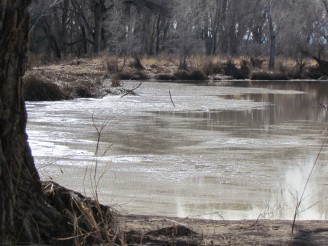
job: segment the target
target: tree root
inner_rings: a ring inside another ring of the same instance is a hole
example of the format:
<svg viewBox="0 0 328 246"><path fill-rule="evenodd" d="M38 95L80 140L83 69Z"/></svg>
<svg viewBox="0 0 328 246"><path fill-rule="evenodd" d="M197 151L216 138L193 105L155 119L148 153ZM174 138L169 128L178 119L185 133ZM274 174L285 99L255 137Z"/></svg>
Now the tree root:
<svg viewBox="0 0 328 246"><path fill-rule="evenodd" d="M48 203L53 207L58 210L62 217L66 219L66 225L67 231L61 238L57 238L58 244L65 245L93 245L97 244L106 245L192 245L200 245L203 236L182 225L176 224L169 227L165 227L145 232L132 230L126 231L119 229L119 215L115 210L110 207L102 205L96 200L88 198L77 192L67 189L52 181L42 182L42 189Z"/></svg>
<svg viewBox="0 0 328 246"><path fill-rule="evenodd" d="M94 244L114 244L117 240L119 233L118 224L116 220L116 212L110 207L102 205L96 200L88 198L77 192L65 188L54 182L49 181L45 182L42 182L42 189L49 205L54 206L66 220L67 231L61 237L56 239L63 244L87 245Z"/></svg>

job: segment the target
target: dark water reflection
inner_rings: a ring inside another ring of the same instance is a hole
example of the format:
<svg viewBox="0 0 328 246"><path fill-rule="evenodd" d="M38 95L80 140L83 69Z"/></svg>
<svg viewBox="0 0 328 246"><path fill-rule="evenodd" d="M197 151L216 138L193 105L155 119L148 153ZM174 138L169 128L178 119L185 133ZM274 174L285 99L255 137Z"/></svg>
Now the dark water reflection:
<svg viewBox="0 0 328 246"><path fill-rule="evenodd" d="M229 85L244 88L263 88L273 90L291 91L302 92L298 94L291 93L281 94L275 92L269 93L262 93L260 90L259 93L245 93L241 90L239 94L213 95L229 100L245 100L257 102L268 102L269 106L264 110L254 109L256 110L224 110L220 111L212 110L208 112L156 112L161 115L173 115L189 118L199 118L206 119L210 128L212 124L216 124L219 122L227 122L241 124L246 124L255 127L264 127L268 125L274 125L293 120L311 121L322 122L328 118L320 105L324 100L328 98L328 82L273 82L225 82L224 87ZM219 82L216 86L222 86Z"/></svg>
<svg viewBox="0 0 328 246"><path fill-rule="evenodd" d="M87 157L80 154L72 155L72 149L79 151L89 151L93 143L87 144L92 138L92 122L81 126L81 119L86 120L86 112L100 119L110 119L110 130L102 135L101 144L115 143L110 150L110 155L99 159L109 171L110 175L103 180L99 191L101 199L106 202L119 204L130 212L179 216L197 216L215 219L233 219L256 218L261 214L265 218L292 218L297 198L301 193L307 178L324 138L328 114L319 104L328 96L328 85L324 82L255 82L243 81L210 83L208 86L155 83L147 83L138 89L139 97L107 97L101 100L59 104L29 104L29 126L32 148L38 161L48 158L46 148L50 143L55 146L65 146L70 151L68 160L53 161L65 172L68 177L52 171L51 178L72 188L81 187L84 166L72 167L72 163ZM303 209L319 203L301 215L302 219L324 219L328 217L327 191L328 177L327 152L324 148L306 191ZM168 97L169 86L176 105L174 108ZM43 117L39 116L51 114L51 118ZM45 129L40 131L40 125L44 125ZM72 124L63 124L63 119ZM46 143L41 143L47 135ZM66 149L59 147L65 153Z"/></svg>

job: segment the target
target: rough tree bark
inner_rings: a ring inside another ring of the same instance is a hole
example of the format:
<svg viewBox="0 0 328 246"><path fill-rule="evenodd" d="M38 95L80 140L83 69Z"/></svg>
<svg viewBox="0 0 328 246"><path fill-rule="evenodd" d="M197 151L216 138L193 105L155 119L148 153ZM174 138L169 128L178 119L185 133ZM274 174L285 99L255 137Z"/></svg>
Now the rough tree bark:
<svg viewBox="0 0 328 246"><path fill-rule="evenodd" d="M116 240L116 236L119 231L115 226L112 209L101 205L96 201L52 183L41 183L27 140L26 128L27 116L23 95L22 77L25 71L29 21L27 9L30 0L0 0L0 244L13 245L19 244L66 245L99 244L108 245Z"/></svg>
<svg viewBox="0 0 328 246"><path fill-rule="evenodd" d="M60 235L60 231L62 221L59 212L55 209L47 204L42 193L40 179L37 171L35 167L30 148L27 141L26 126L27 116L22 94L22 76L25 70L29 23L27 9L30 0L0 0L0 242L12 244L24 243L53 244L54 242L53 238Z"/></svg>

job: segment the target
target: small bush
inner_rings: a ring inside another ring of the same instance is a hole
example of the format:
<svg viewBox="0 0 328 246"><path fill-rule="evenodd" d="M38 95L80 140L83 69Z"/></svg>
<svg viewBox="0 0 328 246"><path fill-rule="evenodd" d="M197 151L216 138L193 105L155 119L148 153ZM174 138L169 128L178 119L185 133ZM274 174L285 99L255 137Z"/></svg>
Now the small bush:
<svg viewBox="0 0 328 246"><path fill-rule="evenodd" d="M287 80L288 78L285 74L269 71L265 71L261 70L259 71L255 71L251 74L250 79L253 80Z"/></svg>
<svg viewBox="0 0 328 246"><path fill-rule="evenodd" d="M120 65L119 59L116 57L110 57L112 58L108 58L106 62L106 69L105 73L104 78L111 78L112 80L112 86L115 87L120 86L120 82L119 84L120 79L117 75L117 73L122 72L125 66L126 62L126 58L124 56L123 60Z"/></svg>
<svg viewBox="0 0 328 246"><path fill-rule="evenodd" d="M131 67L135 68L139 70L144 70L144 67L141 63L139 56L135 54L133 54L131 58L132 59L129 65Z"/></svg>
<svg viewBox="0 0 328 246"><path fill-rule="evenodd" d="M222 67L217 63L215 63L211 60L210 60L205 63L204 63L202 67L202 71L207 75L219 74L223 72Z"/></svg>
<svg viewBox="0 0 328 246"><path fill-rule="evenodd" d="M178 70L178 71L174 73L174 77L179 80L207 80L208 78L203 72L197 69L189 72L188 72L184 70Z"/></svg>
<svg viewBox="0 0 328 246"><path fill-rule="evenodd" d="M293 78L302 78L304 77L304 73L306 66L306 62L301 58L302 59L298 59L297 58L296 63L293 70Z"/></svg>
<svg viewBox="0 0 328 246"><path fill-rule="evenodd" d="M178 70L178 71L174 73L174 77L175 77L180 80L189 80L189 77L187 71L183 70Z"/></svg>
<svg viewBox="0 0 328 246"><path fill-rule="evenodd" d="M188 66L186 60L186 58L185 55L182 59L181 57L178 67L179 70L183 70L187 71L188 70Z"/></svg>
<svg viewBox="0 0 328 246"><path fill-rule="evenodd" d="M305 69L304 73L304 77L312 79L318 79L323 76L323 75L320 70L319 66L315 65L314 66L310 66Z"/></svg>
<svg viewBox="0 0 328 246"><path fill-rule="evenodd" d="M205 80L209 78L201 71L197 69L192 71L189 74L190 80Z"/></svg>
<svg viewBox="0 0 328 246"><path fill-rule="evenodd" d="M89 89L83 86L77 86L74 90L77 97L80 98L89 98L93 97L93 96Z"/></svg>
<svg viewBox="0 0 328 246"><path fill-rule="evenodd" d="M317 80L326 81L328 80L328 76L324 75Z"/></svg>
<svg viewBox="0 0 328 246"><path fill-rule="evenodd" d="M245 77L241 72L236 66L233 62L234 61L230 60L225 64L224 63L223 70L225 75L230 76L235 79L244 79ZM244 67L243 69L245 69Z"/></svg>
<svg viewBox="0 0 328 246"><path fill-rule="evenodd" d="M278 73L276 71L276 74L281 74L285 75L288 78L298 79L302 76L298 72L296 68L296 67L291 64L287 64L282 62L283 61L279 61L278 63L277 61L277 69Z"/></svg>
<svg viewBox="0 0 328 246"><path fill-rule="evenodd" d="M284 75L285 73L286 75L289 79L300 79L304 78L304 71L298 67L296 66L289 68L285 69Z"/></svg>
<svg viewBox="0 0 328 246"><path fill-rule="evenodd" d="M262 68L263 62L264 64L265 59L257 57L251 57L250 60L251 63L253 68Z"/></svg>
<svg viewBox="0 0 328 246"><path fill-rule="evenodd" d="M24 96L25 100L30 101L45 101L62 100L67 98L67 95L63 92L59 86L52 82L44 78L38 74L32 74L25 76L23 80L24 90Z"/></svg>
<svg viewBox="0 0 328 246"><path fill-rule="evenodd" d="M134 73L124 72L117 73L117 78L120 80L148 80L149 78L145 73L141 71L138 71Z"/></svg>
<svg viewBox="0 0 328 246"><path fill-rule="evenodd" d="M155 78L156 80L169 81L175 80L176 78L174 75L170 74L159 74L155 76Z"/></svg>
<svg viewBox="0 0 328 246"><path fill-rule="evenodd" d="M107 73L112 74L110 73L115 73L119 71L118 62L118 60L114 58L110 58L112 59L108 59L106 63Z"/></svg>
<svg viewBox="0 0 328 246"><path fill-rule="evenodd" d="M159 65L157 64L152 64L151 63L150 68L155 69L159 69Z"/></svg>
<svg viewBox="0 0 328 246"><path fill-rule="evenodd" d="M116 74L117 78L117 79L122 80L132 80L134 78L132 73L125 72L121 72Z"/></svg>
<svg viewBox="0 0 328 246"><path fill-rule="evenodd" d="M139 71L135 73L134 76L134 80L148 80L149 78L146 73L142 72L143 71Z"/></svg>
<svg viewBox="0 0 328 246"><path fill-rule="evenodd" d="M244 59L242 59L240 65L239 73L239 77L242 79L246 79L249 78L251 70L250 69L250 65L248 61Z"/></svg>
<svg viewBox="0 0 328 246"><path fill-rule="evenodd" d="M67 64L69 65L76 66L82 65L80 64L85 64L88 62L84 59L75 59L71 61Z"/></svg>
<svg viewBox="0 0 328 246"><path fill-rule="evenodd" d="M120 79L118 75L117 74L113 74L115 75L112 75L111 80L111 86L113 87L117 87L121 86Z"/></svg>

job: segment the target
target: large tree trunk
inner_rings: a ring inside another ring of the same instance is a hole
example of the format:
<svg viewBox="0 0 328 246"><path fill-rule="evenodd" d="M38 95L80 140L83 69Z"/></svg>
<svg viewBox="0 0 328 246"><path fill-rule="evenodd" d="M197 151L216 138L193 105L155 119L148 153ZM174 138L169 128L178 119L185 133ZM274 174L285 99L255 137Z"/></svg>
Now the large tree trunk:
<svg viewBox="0 0 328 246"><path fill-rule="evenodd" d="M92 3L92 5L93 3L92 10L94 14L94 31L93 35L94 39L94 53L97 54L101 51L102 32L103 20L105 12L105 8L104 3L103 1L98 1L100 2L94 0Z"/></svg>
<svg viewBox="0 0 328 246"><path fill-rule="evenodd" d="M0 242L12 244L25 243L50 244L55 243L53 239L60 235L61 221L59 212L46 204L41 189L41 185L39 176L35 166L27 140L27 135L25 131L27 116L22 94L22 76L25 70L28 35L28 27L29 23L27 9L29 2L28 0L0 0Z"/></svg>
<svg viewBox="0 0 328 246"><path fill-rule="evenodd" d="M43 189L27 140L26 127L27 117L22 88L22 76L25 70L29 20L27 9L30 0L0 0L0 244L14 245L19 244L34 244L67 245L98 244L109 245L114 242L119 231L115 227L111 209L101 205L97 202L52 183L45 183Z"/></svg>
<svg viewBox="0 0 328 246"><path fill-rule="evenodd" d="M272 16L272 0L268 1L267 10L268 19L269 29L270 35L269 33L270 40L270 44L269 63L269 69L272 70L274 69L275 65L275 58L276 40L276 33L274 29L274 26Z"/></svg>

